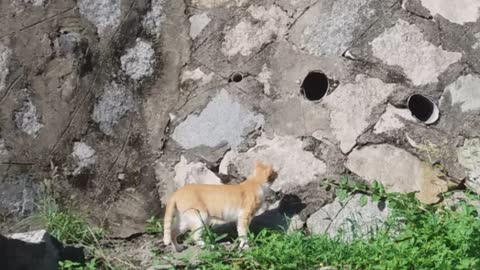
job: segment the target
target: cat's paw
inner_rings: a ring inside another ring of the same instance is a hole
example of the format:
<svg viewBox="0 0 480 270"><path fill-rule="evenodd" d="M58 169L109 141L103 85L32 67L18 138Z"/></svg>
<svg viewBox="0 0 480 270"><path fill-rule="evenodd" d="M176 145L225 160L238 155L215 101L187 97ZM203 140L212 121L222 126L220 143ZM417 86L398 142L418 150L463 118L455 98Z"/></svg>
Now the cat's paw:
<svg viewBox="0 0 480 270"><path fill-rule="evenodd" d="M239 245L239 249L242 250L248 249L249 247L248 243L246 242L248 241L242 240L241 240Z"/></svg>
<svg viewBox="0 0 480 270"><path fill-rule="evenodd" d="M196 241L196 245L197 245L202 248L204 248L206 244L205 243L203 240L198 240L200 241Z"/></svg>

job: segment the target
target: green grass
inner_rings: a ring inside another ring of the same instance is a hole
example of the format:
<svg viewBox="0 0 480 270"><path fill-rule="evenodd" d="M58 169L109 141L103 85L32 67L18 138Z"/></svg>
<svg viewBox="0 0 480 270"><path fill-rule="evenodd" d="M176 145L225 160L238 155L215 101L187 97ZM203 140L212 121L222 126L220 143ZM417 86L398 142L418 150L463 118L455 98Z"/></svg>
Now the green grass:
<svg viewBox="0 0 480 270"><path fill-rule="evenodd" d="M338 199L344 199L354 192L362 192L361 202L386 200L391 211L389 218L383 227L367 238L358 238L346 243L341 237L333 238L326 235L310 235L301 231L290 233L265 230L255 236L249 235L251 248L240 252L235 245L221 245L216 243L226 236L217 236L208 228L204 236L207 248L203 249L194 261L185 258L181 267L173 265L171 269L201 269L208 270L247 269L265 270L310 269L314 270L326 266L333 266L339 269L393 269L397 270L464 269L480 269L480 219L476 208L464 201L454 209L441 205L431 206L420 203L413 194L387 194L382 186L375 182L372 188L360 183L351 183L344 177L337 184L327 182L327 188L335 188ZM123 262L118 258L109 258L103 250L99 242L105 235L102 230L94 229L88 225L84 218L68 210L57 206L53 200L45 200L40 211L49 232L63 242L79 244L85 247L93 257L87 264L83 266L70 262L60 262L60 270L120 269L113 261L120 262L121 269L138 269L127 262ZM145 232L159 236L163 230L162 221L153 217L146 223ZM468 197L478 200L478 195L467 192ZM161 251L157 255L162 257L170 256Z"/></svg>
<svg viewBox="0 0 480 270"><path fill-rule="evenodd" d="M338 269L429 269L480 269L480 221L476 208L464 202L456 209L451 209L444 206L430 206L424 205L417 201L413 194L386 194L383 188L377 184L372 190L368 190L371 199L377 200L386 199L392 211L390 216L384 227L375 234L366 239L355 239L351 242L346 242L338 238L332 238L325 235L309 235L303 232L286 233L269 231L265 230L256 236L250 236L251 248L242 252L234 248L217 245L213 248L202 251L199 264L186 267L209 270L238 269L278 270L295 269L317 269L323 266L334 266ZM363 189L355 187L357 191Z"/></svg>

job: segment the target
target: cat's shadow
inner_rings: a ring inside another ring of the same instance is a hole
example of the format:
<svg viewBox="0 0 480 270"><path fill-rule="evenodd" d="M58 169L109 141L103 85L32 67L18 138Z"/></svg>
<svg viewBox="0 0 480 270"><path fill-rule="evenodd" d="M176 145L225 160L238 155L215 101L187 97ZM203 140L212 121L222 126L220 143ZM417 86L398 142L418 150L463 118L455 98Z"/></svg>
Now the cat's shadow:
<svg viewBox="0 0 480 270"><path fill-rule="evenodd" d="M291 218L302 211L306 206L298 196L289 194L283 196L279 203L278 207L268 210L253 218L249 228L250 232L255 235L264 229L279 231L286 231L289 227ZM221 241L233 241L237 238L236 223L233 222L220 225L217 225L212 228L215 233L219 235L227 234Z"/></svg>

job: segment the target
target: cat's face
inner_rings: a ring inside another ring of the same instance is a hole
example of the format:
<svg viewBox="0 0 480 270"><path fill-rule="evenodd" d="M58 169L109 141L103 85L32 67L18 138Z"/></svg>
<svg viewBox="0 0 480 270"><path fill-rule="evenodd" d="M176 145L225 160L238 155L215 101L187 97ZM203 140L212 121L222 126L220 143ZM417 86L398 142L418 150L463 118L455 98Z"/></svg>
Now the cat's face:
<svg viewBox="0 0 480 270"><path fill-rule="evenodd" d="M265 164L259 161L256 161L255 164L255 175L260 178L264 182L273 183L273 182L275 179L277 174L276 173L273 169L273 165L271 164Z"/></svg>

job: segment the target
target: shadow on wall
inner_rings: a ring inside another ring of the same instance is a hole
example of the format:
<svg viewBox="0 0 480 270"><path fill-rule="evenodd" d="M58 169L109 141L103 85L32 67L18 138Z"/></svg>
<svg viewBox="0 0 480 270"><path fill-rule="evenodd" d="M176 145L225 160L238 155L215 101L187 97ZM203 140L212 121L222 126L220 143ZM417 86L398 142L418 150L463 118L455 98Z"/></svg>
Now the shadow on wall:
<svg viewBox="0 0 480 270"><path fill-rule="evenodd" d="M250 225L250 233L257 234L263 229L269 229L279 231L284 231L288 229L290 219L295 215L301 212L306 206L297 195L286 194L281 199L278 207L264 212L260 215L254 217ZM227 234L227 237L222 241L231 241L237 239L236 223L234 222L224 224L215 226L213 229L218 235Z"/></svg>

